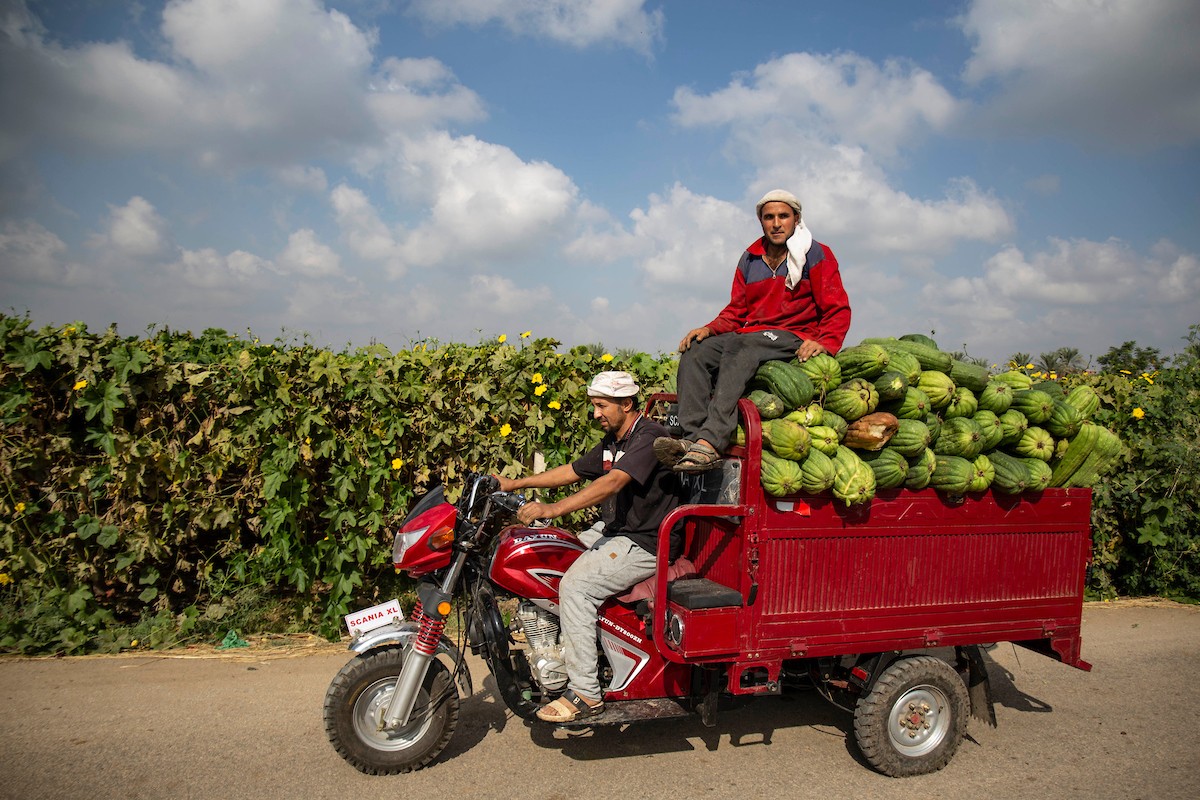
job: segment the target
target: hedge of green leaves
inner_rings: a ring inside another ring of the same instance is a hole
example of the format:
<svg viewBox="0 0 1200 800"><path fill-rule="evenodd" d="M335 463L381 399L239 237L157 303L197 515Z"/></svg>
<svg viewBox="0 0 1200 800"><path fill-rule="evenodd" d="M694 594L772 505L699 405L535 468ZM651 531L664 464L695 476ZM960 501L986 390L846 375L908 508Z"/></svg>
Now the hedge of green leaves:
<svg viewBox="0 0 1200 800"><path fill-rule="evenodd" d="M549 466L566 462L598 439L582 389L594 373L611 367L631 370L649 391L671 387L675 360L638 354L616 359L584 347L560 354L557 342L524 334L475 345L427 343L394 353L379 345L336 353L301 341L266 343L212 329L199 336L165 330L140 338L90 332L80 323L34 330L27 318L0 315L0 650L70 652L123 649L139 634L148 645L172 643L191 631L221 623L249 593L277 611L291 628L337 634L343 612L394 595L398 581L390 566L390 529L418 494L440 479L452 488L463 469L523 472L539 451ZM1105 403L1097 418L1127 442L1128 454L1095 491L1093 589L1103 595L1148 594L1200 598L1200 524L1194 499L1200 489L1200 368L1194 361L1152 375L1099 374L1072 378L1095 385Z"/></svg>
<svg viewBox="0 0 1200 800"><path fill-rule="evenodd" d="M464 468L519 472L539 450L550 465L564 462L598 439L582 389L594 373L618 365L637 374L648 390L665 386L673 362L637 355L622 363L584 348L560 355L555 341L523 335L479 345L423 344L395 354L380 345L338 353L304 344L267 344L209 329L202 336L165 331L144 339L89 333L81 323L34 331L27 318L0 316L0 649L77 651L91 647L119 649L112 630L125 630L148 614L160 621L157 644L221 614L247 585L287 604L299 624L336 634L342 613L375 597L378 586L391 578L389 527L434 480L451 486Z"/></svg>

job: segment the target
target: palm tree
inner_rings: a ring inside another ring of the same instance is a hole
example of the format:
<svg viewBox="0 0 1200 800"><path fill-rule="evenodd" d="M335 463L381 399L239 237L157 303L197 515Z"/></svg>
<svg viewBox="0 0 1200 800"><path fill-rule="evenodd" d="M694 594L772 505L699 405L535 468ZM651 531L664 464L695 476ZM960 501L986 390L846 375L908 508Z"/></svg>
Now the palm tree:
<svg viewBox="0 0 1200 800"><path fill-rule="evenodd" d="M1021 370L1031 363L1032 357L1029 353L1023 352L1017 352L1010 355L1009 364L1012 369Z"/></svg>

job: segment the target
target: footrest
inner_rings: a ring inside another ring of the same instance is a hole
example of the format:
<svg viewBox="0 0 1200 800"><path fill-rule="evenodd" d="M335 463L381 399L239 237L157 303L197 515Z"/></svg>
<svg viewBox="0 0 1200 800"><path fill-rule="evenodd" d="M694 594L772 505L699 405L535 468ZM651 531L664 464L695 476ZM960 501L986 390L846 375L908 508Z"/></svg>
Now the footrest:
<svg viewBox="0 0 1200 800"><path fill-rule="evenodd" d="M738 591L704 578L688 578L675 581L669 584L668 593L669 600L688 610L694 610L731 607L741 607L743 598Z"/></svg>

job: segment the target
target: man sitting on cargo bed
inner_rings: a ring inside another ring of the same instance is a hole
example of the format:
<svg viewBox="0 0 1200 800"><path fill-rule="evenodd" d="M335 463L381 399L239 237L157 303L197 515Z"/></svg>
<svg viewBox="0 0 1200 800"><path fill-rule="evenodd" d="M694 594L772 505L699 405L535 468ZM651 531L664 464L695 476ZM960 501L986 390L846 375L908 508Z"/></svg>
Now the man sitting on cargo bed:
<svg viewBox="0 0 1200 800"><path fill-rule="evenodd" d="M685 438L663 437L655 441L655 453L662 462L681 472L701 472L717 466L737 424L737 403L761 363L795 357L802 361L820 353L834 354L840 349L850 325L851 310L834 255L828 246L814 240L802 221L800 201L790 192L775 190L767 193L755 207L764 234L743 252L734 277L730 302L711 323L687 332L678 348L682 354L678 370L679 422Z"/></svg>

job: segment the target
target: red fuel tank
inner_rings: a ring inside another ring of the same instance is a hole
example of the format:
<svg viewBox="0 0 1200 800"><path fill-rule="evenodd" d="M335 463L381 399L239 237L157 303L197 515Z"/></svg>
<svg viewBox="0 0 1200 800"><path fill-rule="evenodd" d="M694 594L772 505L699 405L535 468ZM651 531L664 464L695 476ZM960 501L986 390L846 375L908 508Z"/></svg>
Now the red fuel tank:
<svg viewBox="0 0 1200 800"><path fill-rule="evenodd" d="M558 528L530 528L513 526L501 532L489 569L489 578L498 586L518 596L534 600L543 599L557 601L560 581L567 569L586 548L575 535Z"/></svg>

